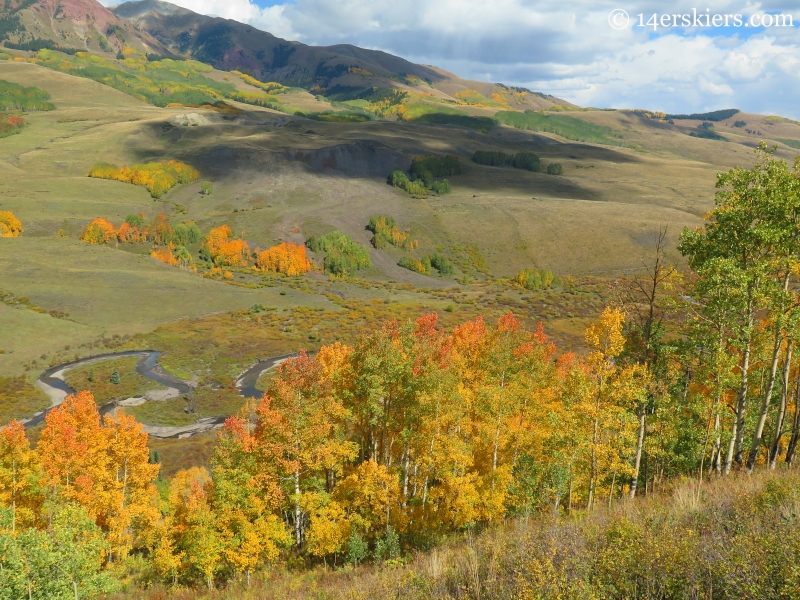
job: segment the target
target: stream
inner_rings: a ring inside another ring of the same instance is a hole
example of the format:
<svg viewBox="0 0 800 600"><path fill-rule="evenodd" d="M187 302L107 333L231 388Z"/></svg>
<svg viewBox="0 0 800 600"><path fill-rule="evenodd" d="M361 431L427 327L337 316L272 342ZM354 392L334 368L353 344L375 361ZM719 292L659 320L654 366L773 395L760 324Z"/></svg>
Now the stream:
<svg viewBox="0 0 800 600"><path fill-rule="evenodd" d="M99 355L60 364L45 370L34 383L50 397L52 406L23 421L26 428L33 427L42 423L49 411L61 404L66 397L75 392L64 380L64 372L77 367L106 360L134 356L141 356L135 367L137 373L169 388L171 398L186 394L193 390L194 386L169 374L158 362L161 352L152 350L133 350ZM260 360L238 376L235 384L243 398L259 398L264 393L256 388L257 381L264 372L275 367L295 354L288 354ZM161 438L185 438L221 426L227 417L205 417L190 425L172 427L143 425L143 429L150 435ZM113 412L119 405L115 402L111 402L99 408L101 415Z"/></svg>

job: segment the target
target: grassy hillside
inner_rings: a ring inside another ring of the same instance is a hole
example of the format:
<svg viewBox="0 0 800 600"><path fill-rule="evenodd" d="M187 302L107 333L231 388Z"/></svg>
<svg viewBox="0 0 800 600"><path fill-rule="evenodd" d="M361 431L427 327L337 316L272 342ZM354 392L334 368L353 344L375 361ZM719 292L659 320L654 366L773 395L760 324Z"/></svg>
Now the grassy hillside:
<svg viewBox="0 0 800 600"><path fill-rule="evenodd" d="M751 162L750 140L757 137L723 122L716 125L737 143L726 144L686 136L691 121L674 126L619 112L587 112L553 115L557 122L581 122L594 131L613 131L640 150L573 142L515 128L492 126L484 134L471 128L415 121L348 123L313 121L234 103L243 112L234 117L210 110L183 107L157 108L105 85L23 62L0 62L0 79L49 93L57 110L26 114L24 132L5 139L0 160L2 173L0 209L13 211L24 223L24 237L5 242L3 290L29 297L44 309L68 312L68 320L14 313L14 320L27 332L40 332L35 350L16 332L3 343L2 369L12 375L36 356L53 353L75 336L83 343L103 335L139 333L170 319L261 304L327 306L325 278L312 274L313 292L278 294L282 281L257 289L238 287L166 267L147 257L147 248L88 247L77 239L88 222L99 216L120 224L128 214L144 212L149 219L160 211L175 221L194 220L204 233L223 222L260 248L282 241L301 242L337 228L369 248L371 235L365 228L373 214L390 215L420 243L417 256L443 251L457 267L453 278L422 276L396 265L403 253L395 248L369 250L374 267L359 274L368 280L392 279L419 287L455 286L465 275L474 282L493 277L511 277L532 265L553 270L557 275L608 275L637 266L649 243L649 232L668 222L672 239L685 226L694 226L709 207L716 172L728 166ZM202 180L173 189L156 203L142 187L85 177L95 162L121 165L175 159L199 168ZM453 190L449 195L414 198L385 184L385 177L396 164L407 168L413 156L426 153L459 155L465 173L450 178ZM476 150L535 152L545 168L554 161L563 166L564 176L477 165L468 160ZM243 90L249 85L240 78L211 70L197 75ZM795 135L793 122L758 126L788 140ZM212 195L199 194L201 181L213 181ZM193 112L200 116L197 126L190 126L183 116ZM128 301L126 319L120 319L119 303Z"/></svg>
<svg viewBox="0 0 800 600"><path fill-rule="evenodd" d="M796 567L800 478L794 471L754 476L745 480L723 480L700 485L687 480L668 485L665 490L635 504L621 499L591 515L577 514L555 520L551 515L515 520L483 531L456 537L439 549L408 555L388 566L328 569L298 575L283 571L260 574L250 588L240 584L212 596L225 599L298 600L302 598L346 599L523 599L556 598L609 600L631 598L765 599L794 598L800 582ZM170 590L169 597L178 600L210 597L197 590ZM148 600L164 597L164 590L136 591L132 595ZM114 599L130 598L132 594L117 594Z"/></svg>

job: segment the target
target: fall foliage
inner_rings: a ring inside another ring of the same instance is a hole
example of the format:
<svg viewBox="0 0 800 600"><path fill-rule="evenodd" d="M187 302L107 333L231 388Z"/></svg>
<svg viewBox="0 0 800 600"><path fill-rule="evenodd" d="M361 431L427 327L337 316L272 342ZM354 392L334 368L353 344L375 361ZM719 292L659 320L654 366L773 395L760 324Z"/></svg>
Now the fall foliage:
<svg viewBox="0 0 800 600"><path fill-rule="evenodd" d="M20 220L16 218L12 211L0 211L0 237L17 237L24 231Z"/></svg>
<svg viewBox="0 0 800 600"><path fill-rule="evenodd" d="M367 227L374 234L371 242L375 248L382 249L388 245L392 245L404 250L414 250L419 243L415 240L410 239L408 231L402 232L398 228L394 218L388 216L378 215L372 217Z"/></svg>
<svg viewBox="0 0 800 600"><path fill-rule="evenodd" d="M130 167L124 166L120 168L107 163L97 163L90 170L88 176L93 178L108 179L126 182L146 187L154 198L159 198L173 187L181 183L188 183L199 179L199 172L191 166L179 161L172 160L164 162L137 164Z"/></svg>
<svg viewBox="0 0 800 600"><path fill-rule="evenodd" d="M81 241L93 244L104 244L117 239L117 231L111 222L103 218L96 218L87 225L81 237Z"/></svg>
<svg viewBox="0 0 800 600"><path fill-rule="evenodd" d="M290 276L295 276L311 271L311 263L306 254L305 246L285 242L263 251L259 252L256 261L256 267L261 270L277 272Z"/></svg>
<svg viewBox="0 0 800 600"><path fill-rule="evenodd" d="M249 245L243 240L238 238L234 239L230 239L232 232L229 226L224 225L219 227L212 229L206 237L205 241L213 263L218 266L246 266L249 259Z"/></svg>

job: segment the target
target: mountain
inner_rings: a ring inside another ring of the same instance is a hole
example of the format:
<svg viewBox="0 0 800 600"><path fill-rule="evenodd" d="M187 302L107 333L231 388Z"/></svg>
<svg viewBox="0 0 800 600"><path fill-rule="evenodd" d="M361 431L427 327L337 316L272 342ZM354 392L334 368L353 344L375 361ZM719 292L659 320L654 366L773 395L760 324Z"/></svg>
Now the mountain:
<svg viewBox="0 0 800 600"><path fill-rule="evenodd" d="M94 52L121 52L127 46L136 51L148 53L161 53L167 50L146 32L136 31L133 25L119 17L95 0L5 0L0 7L0 41L4 40L7 47L19 46L23 49L37 50L42 47L54 47L70 50L86 50Z"/></svg>
<svg viewBox="0 0 800 600"><path fill-rule="evenodd" d="M329 46L312 46L279 38L269 33L233 20L205 16L160 0L143 0L124 3L108 9L94 0L4 0L0 13L0 39L7 47L34 51L43 48L111 54L134 52L196 59L223 70L239 70L263 81L274 81L331 96L351 94L366 88L389 88L415 92L441 99L467 99L466 103L484 107L496 100L507 108L538 109L570 104L556 97L498 84L466 80L434 66L416 64L388 53L345 44Z"/></svg>
<svg viewBox="0 0 800 600"><path fill-rule="evenodd" d="M433 66L420 65L381 51L363 49L352 45L312 46L279 38L271 34L233 20L204 16L160 0L140 0L121 4L111 9L114 14L132 24L140 31L150 34L174 54L193 58L225 70L242 70L263 81L275 81L316 91L336 91L367 87L416 88L424 82L446 96L474 89L489 99L493 93L513 95L513 90L489 83L464 80L453 74ZM530 94L524 104L531 108L539 108L568 103L550 96Z"/></svg>

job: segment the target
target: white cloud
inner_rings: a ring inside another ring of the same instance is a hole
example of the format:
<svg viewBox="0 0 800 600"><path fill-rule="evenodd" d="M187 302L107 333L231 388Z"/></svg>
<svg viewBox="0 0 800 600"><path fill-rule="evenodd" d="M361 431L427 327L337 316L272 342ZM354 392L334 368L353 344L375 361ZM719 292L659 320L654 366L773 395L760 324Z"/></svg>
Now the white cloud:
<svg viewBox="0 0 800 600"><path fill-rule="evenodd" d="M324 45L344 43L384 50L416 62L436 65L468 78L498 81L555 94L582 105L644 107L672 112L687 112L733 106L752 112L769 112L800 118L796 99L800 93L800 39L796 28L762 30L697 28L687 31L659 28L656 32L629 27L619 32L610 27L607 18L612 9L625 8L633 24L654 14L691 12L695 0L678 0L665 9L663 1L645 0L628 4L615 0L554 2L550 0L328 0L281 0L285 3L262 9L248 0L175 0L176 4L204 14L214 14L248 23L280 37ZM792 13L796 27L800 25L800 14L795 0L754 1L722 0L705 4L712 14Z"/></svg>

